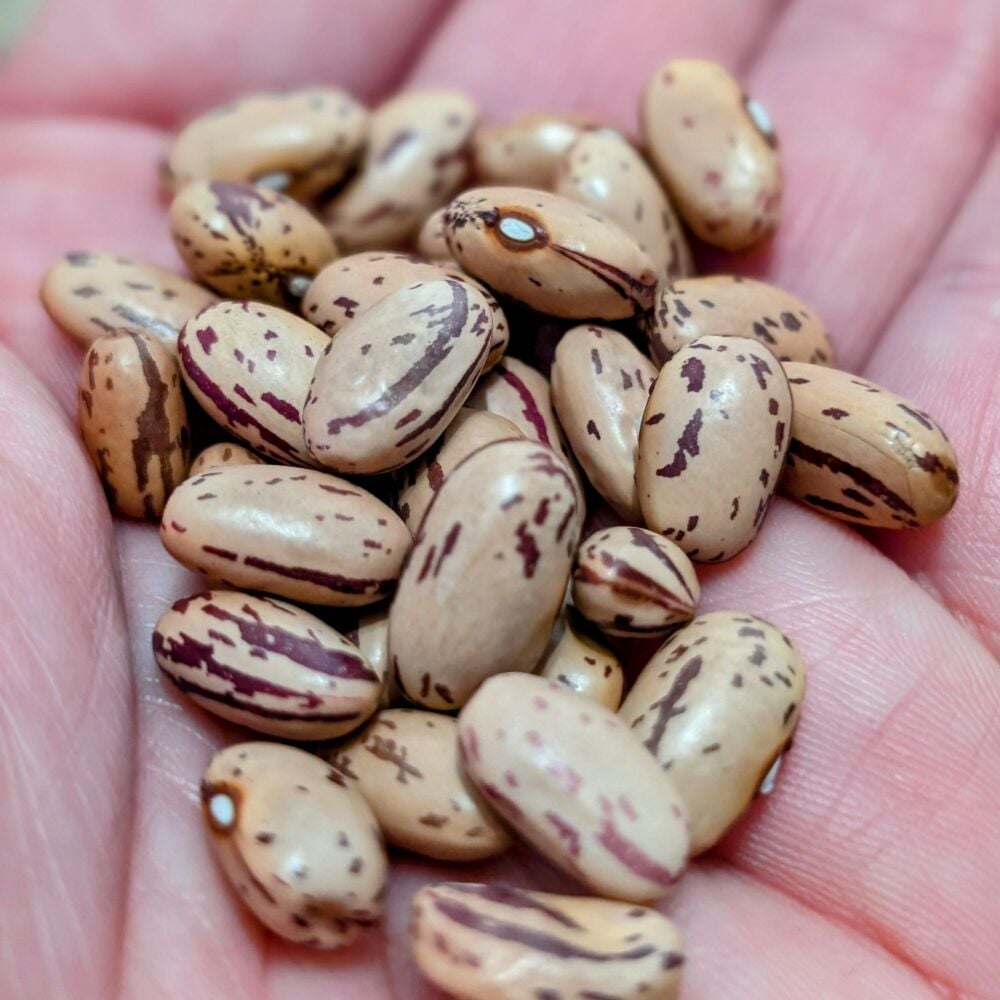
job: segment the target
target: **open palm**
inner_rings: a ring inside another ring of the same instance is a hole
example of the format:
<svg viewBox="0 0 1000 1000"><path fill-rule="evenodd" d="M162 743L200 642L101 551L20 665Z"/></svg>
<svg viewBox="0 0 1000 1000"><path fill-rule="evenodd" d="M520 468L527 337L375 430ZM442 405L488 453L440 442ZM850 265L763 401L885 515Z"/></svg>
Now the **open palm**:
<svg viewBox="0 0 1000 1000"><path fill-rule="evenodd" d="M772 620L794 637L811 669L809 702L775 795L715 852L694 864L667 908L683 927L689 951L684 998L996 996L1000 915L1000 669L997 664L1000 560L1000 247L995 228L1000 209L1000 12L994 0L658 0L613 4L592 0L370 0L366 3L160 0L55 0L0 72L0 996L8 998L178 1000L225 997L366 1000L431 996L410 964L405 936L407 901L422 879L495 876L552 889L559 879L525 854L458 871L407 860L395 866L383 929L343 953L317 954L270 939L235 902L210 858L198 815L197 780L215 746L244 737L181 701L156 677L148 643L152 624L168 603L200 585L162 550L154 527L113 522L73 427L79 351L46 320L35 293L43 270L68 248L109 249L177 267L154 178L166 128L241 91L306 82L335 82L372 102L396 85L438 81L468 89L493 116L525 109L585 110L633 132L639 88L660 58L691 54L717 58L739 72L778 122L788 179L785 220L772 249L740 264L811 301L831 328L842 364L918 401L948 430L962 464L962 494L950 518L930 530L865 536L786 502L777 502L757 543L734 563L704 572L704 608L738 607Z"/></svg>

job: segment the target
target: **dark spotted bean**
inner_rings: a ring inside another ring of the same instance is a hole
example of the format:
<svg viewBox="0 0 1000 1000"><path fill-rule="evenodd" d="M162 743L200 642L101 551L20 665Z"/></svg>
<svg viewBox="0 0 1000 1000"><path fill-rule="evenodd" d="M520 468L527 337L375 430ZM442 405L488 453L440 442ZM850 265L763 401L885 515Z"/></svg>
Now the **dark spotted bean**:
<svg viewBox="0 0 1000 1000"><path fill-rule="evenodd" d="M555 639L537 672L541 677L558 684L613 711L619 707L622 695L624 679L621 665L614 653L588 633L581 619L565 607L554 629Z"/></svg>
<svg viewBox="0 0 1000 1000"><path fill-rule="evenodd" d="M532 113L522 116L507 124L480 127L475 134L473 150L474 172L479 184L510 185L547 190L551 190L556 181L560 159L585 130L594 127L594 123L583 116Z"/></svg>
<svg viewBox="0 0 1000 1000"><path fill-rule="evenodd" d="M198 454L191 463L188 476L193 477L211 469L228 466L240 466L265 464L263 458L243 446L230 443L218 443L207 447Z"/></svg>

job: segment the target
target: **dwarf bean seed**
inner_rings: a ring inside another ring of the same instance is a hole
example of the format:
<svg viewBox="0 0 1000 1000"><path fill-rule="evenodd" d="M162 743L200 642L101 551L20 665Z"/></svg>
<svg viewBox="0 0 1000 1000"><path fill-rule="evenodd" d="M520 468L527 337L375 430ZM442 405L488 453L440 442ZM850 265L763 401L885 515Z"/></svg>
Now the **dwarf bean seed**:
<svg viewBox="0 0 1000 1000"><path fill-rule="evenodd" d="M255 453L240 445L229 443L217 443L202 450L191 463L188 478L196 476L211 469L228 466L265 465L265 460Z"/></svg>
<svg viewBox="0 0 1000 1000"><path fill-rule="evenodd" d="M623 688L623 670L614 653L586 632L583 622L566 607L557 622L554 635L558 635L537 671L540 676L558 684L613 711L619 707Z"/></svg>
<svg viewBox="0 0 1000 1000"><path fill-rule="evenodd" d="M473 145L474 174L479 184L508 185L550 190L556 182L559 160L586 129L594 127L593 122L580 115L559 115L534 113L521 116L508 124L480 127L476 132Z"/></svg>
<svg viewBox="0 0 1000 1000"><path fill-rule="evenodd" d="M436 210L428 216L418 234L415 245L418 254L433 262L441 263L446 266L456 266L448 247L444 229L444 221L447 208L443 207Z"/></svg>

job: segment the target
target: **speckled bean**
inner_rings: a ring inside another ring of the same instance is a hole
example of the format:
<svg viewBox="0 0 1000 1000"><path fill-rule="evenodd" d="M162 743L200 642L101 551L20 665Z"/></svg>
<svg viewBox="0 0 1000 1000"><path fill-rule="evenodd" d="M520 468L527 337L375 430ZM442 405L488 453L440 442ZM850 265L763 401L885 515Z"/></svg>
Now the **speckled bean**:
<svg viewBox="0 0 1000 1000"><path fill-rule="evenodd" d="M417 236L415 246L418 254L433 262L441 263L447 266L454 266L455 263L447 243L444 228L444 221L447 210L446 206L436 210L427 217Z"/></svg>
<svg viewBox="0 0 1000 1000"><path fill-rule="evenodd" d="M479 183L493 185L511 185L550 191L555 183L560 158L586 129L594 127L594 123L583 116L530 113L506 124L480 127L476 132L473 145L474 174Z"/></svg>
<svg viewBox="0 0 1000 1000"><path fill-rule="evenodd" d="M194 477L211 469L228 466L265 465L265 460L254 452L240 445L224 442L208 446L199 453L192 461L189 469L188 478Z"/></svg>
<svg viewBox="0 0 1000 1000"><path fill-rule="evenodd" d="M558 684L613 711L617 709L621 701L624 679L620 662L613 652L585 631L582 620L567 608L557 621L554 633L558 636L536 672L542 677Z"/></svg>
<svg viewBox="0 0 1000 1000"><path fill-rule="evenodd" d="M344 635L359 648L364 658L378 674L384 677L379 704L380 709L392 707L402 700L395 678L388 668L388 605L383 605L357 617L352 627L345 629Z"/></svg>

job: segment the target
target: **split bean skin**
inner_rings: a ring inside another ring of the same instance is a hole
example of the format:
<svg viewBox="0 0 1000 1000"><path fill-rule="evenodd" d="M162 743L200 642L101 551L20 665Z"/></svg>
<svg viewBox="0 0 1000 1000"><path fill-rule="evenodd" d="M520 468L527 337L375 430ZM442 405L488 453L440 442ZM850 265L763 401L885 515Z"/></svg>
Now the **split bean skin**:
<svg viewBox="0 0 1000 1000"><path fill-rule="evenodd" d="M40 290L41 302L53 321L84 347L119 328L146 334L162 342L173 351L180 330L191 317L219 300L214 294L196 283L157 266L137 262L123 256L87 251L69 252L47 272Z"/></svg>
<svg viewBox="0 0 1000 1000"><path fill-rule="evenodd" d="M284 92L260 92L211 110L188 123L173 142L163 173L164 186L172 193L194 180L248 182L279 190L300 200L307 200L337 183L357 158L368 135L368 112L348 94L336 88L312 87Z"/></svg>
<svg viewBox="0 0 1000 1000"><path fill-rule="evenodd" d="M161 538L166 549L182 564L226 586L269 593L295 602L352 608L373 603L392 593L410 543L410 534L396 514L372 494L351 483L325 473L286 466L263 465L212 469L179 485L168 502L161 524Z"/></svg>
<svg viewBox="0 0 1000 1000"><path fill-rule="evenodd" d="M409 709L387 709L380 713L360 732L330 752L330 766L358 788L372 808L384 836L390 844L437 860L462 862L490 858L505 852L511 840L503 825L463 773L459 759L457 719L438 713Z"/></svg>
<svg viewBox="0 0 1000 1000"><path fill-rule="evenodd" d="M554 194L518 187L486 187L469 190L450 202L446 216L446 237L453 256L467 272L487 283L495 291L506 294L541 313L569 318L624 319L648 310L654 301L656 274L652 262L629 233L588 207Z"/></svg>
<svg viewBox="0 0 1000 1000"><path fill-rule="evenodd" d="M475 134L473 149L474 173L478 183L486 185L502 185L551 190L556 182L560 159L585 130L593 127L593 122L581 116L533 113L521 116L508 124L480 127Z"/></svg>
<svg viewBox="0 0 1000 1000"><path fill-rule="evenodd" d="M290 604L230 590L216 590L178 600L158 621L153 634L154 659L167 679L202 708L227 720L281 739L309 741L333 739L357 728L371 716L378 706L384 676L368 664L355 646L322 620Z"/></svg>
<svg viewBox="0 0 1000 1000"><path fill-rule="evenodd" d="M639 439L637 474L639 499L646 526L674 541L695 562L720 562L734 557L754 539L771 502L787 451L792 414L792 399L783 369L771 353L758 342L743 337L703 337L677 352L661 370L646 407Z"/></svg>
<svg viewBox="0 0 1000 1000"><path fill-rule="evenodd" d="M797 651L783 634L770 623L741 612L719 611L701 615L670 637L644 668L618 714L672 778L686 805L691 823L691 855L703 852L719 841L745 811L755 794L770 792L781 755L788 749L800 713L805 689L805 669Z"/></svg>
<svg viewBox="0 0 1000 1000"><path fill-rule="evenodd" d="M639 903L661 899L680 877L688 854L687 812L672 779L612 712L556 684L530 674L508 673L489 678L475 693L459 715L459 738L466 771L498 812L534 848L597 895Z"/></svg>
<svg viewBox="0 0 1000 1000"><path fill-rule="evenodd" d="M567 607L557 622L554 634L557 638L544 658L537 672L541 677L558 684L613 711L617 710L621 702L624 680L621 664L613 652L586 632L581 621Z"/></svg>
<svg viewBox="0 0 1000 1000"><path fill-rule="evenodd" d="M473 286L450 278L407 286L385 298L331 339L315 370L303 412L306 446L318 464L344 474L372 474L391 471L420 456L440 436L468 397L483 368L492 340L492 314L488 302Z"/></svg>
<svg viewBox="0 0 1000 1000"><path fill-rule="evenodd" d="M141 334L123 330L104 336L92 344L85 357L80 379L78 414L82 439L99 475L112 510L130 517L158 520L173 489L185 478L189 457L189 426L179 369L174 354L160 342Z"/></svg>
<svg viewBox="0 0 1000 1000"><path fill-rule="evenodd" d="M265 465L264 459L243 446L231 443L218 443L207 447L198 454L191 463L187 478L192 478L211 469L229 466Z"/></svg>
<svg viewBox="0 0 1000 1000"><path fill-rule="evenodd" d="M946 515L957 499L959 482L956 454L946 436L930 416L901 396L850 373L803 363L787 363L785 369L791 388L794 408L787 462L782 479L782 490L826 515L865 526L894 529L927 525Z"/></svg>
<svg viewBox="0 0 1000 1000"><path fill-rule="evenodd" d="M300 203L276 191L244 183L217 181L196 181L179 190L170 207L171 232L175 246L191 271L216 291L230 299L246 299L288 307L296 305L315 274L336 256L336 248L326 228Z"/></svg>
<svg viewBox="0 0 1000 1000"><path fill-rule="evenodd" d="M626 637L652 637L664 635L673 627L692 618L701 592L697 577L690 560L677 544L647 529L620 525L596 532L581 544L573 570L573 602L578 611L607 635Z"/></svg>
<svg viewBox="0 0 1000 1000"><path fill-rule="evenodd" d="M323 949L336 949L353 941L362 927L373 924L381 914L381 899L387 876L387 860L375 819L363 797L318 757L293 747L269 742L238 743L217 753L205 771L201 785L202 810L211 845L225 875L250 911L271 931L287 941Z"/></svg>
<svg viewBox="0 0 1000 1000"><path fill-rule="evenodd" d="M456 266L447 244L444 227L444 222L447 209L443 207L434 211L427 217L418 234L415 246L418 254L430 261L448 266Z"/></svg>
<svg viewBox="0 0 1000 1000"><path fill-rule="evenodd" d="M771 237L778 223L783 185L776 135L765 108L745 95L738 81L720 64L698 59L679 59L666 62L655 71L647 85L641 107L642 128L650 156L680 215L695 233L706 242L729 251L744 251Z"/></svg>
<svg viewBox="0 0 1000 1000"><path fill-rule="evenodd" d="M390 611L389 645L393 670L405 696L422 707L447 711L462 705L485 678L504 671L533 669L544 651L563 599L583 516L573 480L561 459L550 449L526 440L499 441L476 451L455 468L438 491L421 524Z"/></svg>
<svg viewBox="0 0 1000 1000"><path fill-rule="evenodd" d="M498 883L441 883L423 887L414 897L411 908L410 941L417 967L433 984L459 1000L593 1000L640 997L656 1000L676 1000L684 958L680 934L672 921L652 909L606 900L529 891Z"/></svg>
<svg viewBox="0 0 1000 1000"><path fill-rule="evenodd" d="M754 339L765 345L780 361L800 361L831 366L834 362L834 352L823 321L799 299L784 290L757 280L737 276L716 275L690 278L660 284L648 331L650 353L655 362L662 366L679 350L694 340L706 336L737 336Z"/></svg>
<svg viewBox="0 0 1000 1000"><path fill-rule="evenodd" d="M357 177L331 202L327 217L334 239L346 251L393 248L413 240L427 216L453 196L468 176L472 135L479 113L473 101L461 92L440 87L405 91L381 105L371 116L367 149Z"/></svg>

